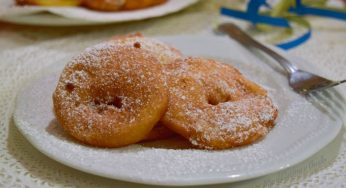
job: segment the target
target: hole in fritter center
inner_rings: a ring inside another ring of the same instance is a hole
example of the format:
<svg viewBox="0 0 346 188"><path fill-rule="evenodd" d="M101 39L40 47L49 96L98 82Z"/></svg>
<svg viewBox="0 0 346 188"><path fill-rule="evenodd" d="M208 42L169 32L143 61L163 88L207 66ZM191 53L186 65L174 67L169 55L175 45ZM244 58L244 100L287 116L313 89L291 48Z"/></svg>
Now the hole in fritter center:
<svg viewBox="0 0 346 188"><path fill-rule="evenodd" d="M103 112L108 110L112 107L118 108L122 108L123 105L122 100L120 97L115 97L111 100L109 100L107 101L95 99L92 104L94 106L98 113L103 113Z"/></svg>
<svg viewBox="0 0 346 188"><path fill-rule="evenodd" d="M107 105L109 105L113 106L117 108L121 108L123 106L122 101L123 100L119 97L115 97L112 101L107 102Z"/></svg>

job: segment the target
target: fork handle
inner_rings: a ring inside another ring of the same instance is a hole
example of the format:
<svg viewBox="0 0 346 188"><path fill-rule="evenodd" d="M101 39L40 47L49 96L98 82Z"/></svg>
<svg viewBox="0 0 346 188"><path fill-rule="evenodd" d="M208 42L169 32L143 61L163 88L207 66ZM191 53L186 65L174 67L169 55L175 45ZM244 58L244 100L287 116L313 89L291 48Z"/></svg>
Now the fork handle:
<svg viewBox="0 0 346 188"><path fill-rule="evenodd" d="M219 26L219 29L227 34L232 38L236 40L245 46L252 47L256 48L261 50L276 60L285 70L288 74L289 75L295 72L298 69L285 58L269 48L260 43L247 34L243 31L237 26L232 23L224 23Z"/></svg>

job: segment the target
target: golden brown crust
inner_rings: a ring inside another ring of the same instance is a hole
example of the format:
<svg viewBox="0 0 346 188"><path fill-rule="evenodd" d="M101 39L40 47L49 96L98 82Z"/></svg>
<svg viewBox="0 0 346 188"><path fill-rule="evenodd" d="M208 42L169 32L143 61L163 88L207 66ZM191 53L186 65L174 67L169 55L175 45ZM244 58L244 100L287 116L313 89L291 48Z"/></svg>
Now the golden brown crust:
<svg viewBox="0 0 346 188"><path fill-rule="evenodd" d="M149 141L160 140L170 138L174 136L177 136L177 134L166 127L159 123L158 123L142 141Z"/></svg>
<svg viewBox="0 0 346 188"><path fill-rule="evenodd" d="M104 147L120 147L142 141L152 141L169 138L178 134L189 140L196 147L207 149L225 149L252 143L266 135L273 126L278 112L264 89L247 79L235 68L230 65L211 60L200 58L189 58L183 59L179 51L161 42L143 37L140 32L128 35L116 36L109 41L88 49L65 67L53 96L54 109L58 120L66 132L82 142L90 145Z"/></svg>
<svg viewBox="0 0 346 188"><path fill-rule="evenodd" d="M248 80L236 69L231 66L214 61L200 58L188 58L183 61L167 64L163 67L167 76L167 82L170 96L168 109L161 121L161 123L177 133L190 140L191 143L202 148L211 149L224 149L249 144L264 136L274 124L277 114L277 109L273 105L265 90L254 83Z"/></svg>
<svg viewBox="0 0 346 188"><path fill-rule="evenodd" d="M120 45L124 46L128 45L129 46L133 45L136 48L143 48L151 52L155 56L159 59L161 64L165 64L174 62L182 58L182 54L179 50L175 48L155 40L147 38L145 38L143 34L139 32L134 32L136 33L132 33L124 35L117 35L112 37L111 40L119 44ZM166 127L159 123L158 123L142 141L144 142L149 141L153 141L167 139L178 135Z"/></svg>
<svg viewBox="0 0 346 188"><path fill-rule="evenodd" d="M121 47L111 42L107 42L88 49L66 66L62 73L57 87L53 95L54 108L57 119L66 132L84 143L95 146L106 147L119 147L135 143L143 139L150 131L164 113L167 107L168 96L161 64L157 60L157 59L145 50L132 47Z"/></svg>

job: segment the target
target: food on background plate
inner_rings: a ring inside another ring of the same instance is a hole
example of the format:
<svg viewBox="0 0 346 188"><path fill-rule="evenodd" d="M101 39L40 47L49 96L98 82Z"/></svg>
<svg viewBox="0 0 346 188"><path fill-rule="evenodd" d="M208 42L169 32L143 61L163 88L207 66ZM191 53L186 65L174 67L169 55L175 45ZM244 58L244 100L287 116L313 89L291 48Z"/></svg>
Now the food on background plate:
<svg viewBox="0 0 346 188"><path fill-rule="evenodd" d="M131 10L142 9L144 8L153 6L161 4L166 2L168 0L125 0L124 6L121 8L124 10Z"/></svg>
<svg viewBox="0 0 346 188"><path fill-rule="evenodd" d="M82 4L82 0L16 0L16 3L19 5L28 5L45 6L78 6Z"/></svg>
<svg viewBox="0 0 346 188"><path fill-rule="evenodd" d="M132 10L141 9L161 4L167 1L165 0L83 0L83 5L91 9L102 11L109 11L128 10Z"/></svg>
<svg viewBox="0 0 346 188"><path fill-rule="evenodd" d="M225 149L250 144L265 136L274 125L278 112L264 89L247 79L236 69L230 65L208 59L192 57L184 57L179 50L156 40L144 37L139 33L117 36L108 41L87 49L66 66L62 73L57 87L53 95L54 110L58 121L67 133L82 142L93 146L106 147L120 147L144 141L155 141L180 135L196 147L204 149Z"/></svg>
<svg viewBox="0 0 346 188"><path fill-rule="evenodd" d="M16 0L17 5L25 5L48 6L82 6L91 9L99 11L111 11L132 10L143 9L165 3L168 0Z"/></svg>
<svg viewBox="0 0 346 188"><path fill-rule="evenodd" d="M84 6L91 9L102 11L117 11L121 9L124 4L125 0L83 0L83 6Z"/></svg>

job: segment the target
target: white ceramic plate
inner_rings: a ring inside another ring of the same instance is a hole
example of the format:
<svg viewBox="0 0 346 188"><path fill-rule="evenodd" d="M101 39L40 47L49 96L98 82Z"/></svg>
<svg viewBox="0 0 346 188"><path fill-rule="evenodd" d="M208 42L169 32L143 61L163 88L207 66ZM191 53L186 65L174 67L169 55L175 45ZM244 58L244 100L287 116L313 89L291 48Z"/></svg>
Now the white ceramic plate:
<svg viewBox="0 0 346 188"><path fill-rule="evenodd" d="M136 145L115 149L107 149L95 148L79 144L67 136L57 124L52 111L52 93L56 85L59 74L63 67L63 63L59 63L45 71L50 73L33 82L23 89L18 96L14 117L17 127L21 132L35 147L48 156L68 166L93 174L115 179L146 184L167 185L195 185L231 182L253 178L275 172L296 164L314 154L334 139L341 127L341 122L335 120L301 96L295 93L288 87L286 77L281 74L277 65L264 58L256 56L235 42L225 37L176 36L159 38L175 46L187 55L204 56L218 59L236 66L248 77L265 87L269 92L279 109L279 117L273 130L262 140L254 144L245 147L219 151L211 151L192 149L179 150L147 147Z"/></svg>
<svg viewBox="0 0 346 188"><path fill-rule="evenodd" d="M13 6L14 0L3 0L0 4L0 20L2 20L14 23L34 25L64 26L73 25L90 25L110 23L139 20L162 16L181 10L198 1L196 0L169 0L165 3L154 7L132 11L110 12L101 12L79 7L49 7L27 6Z"/></svg>

